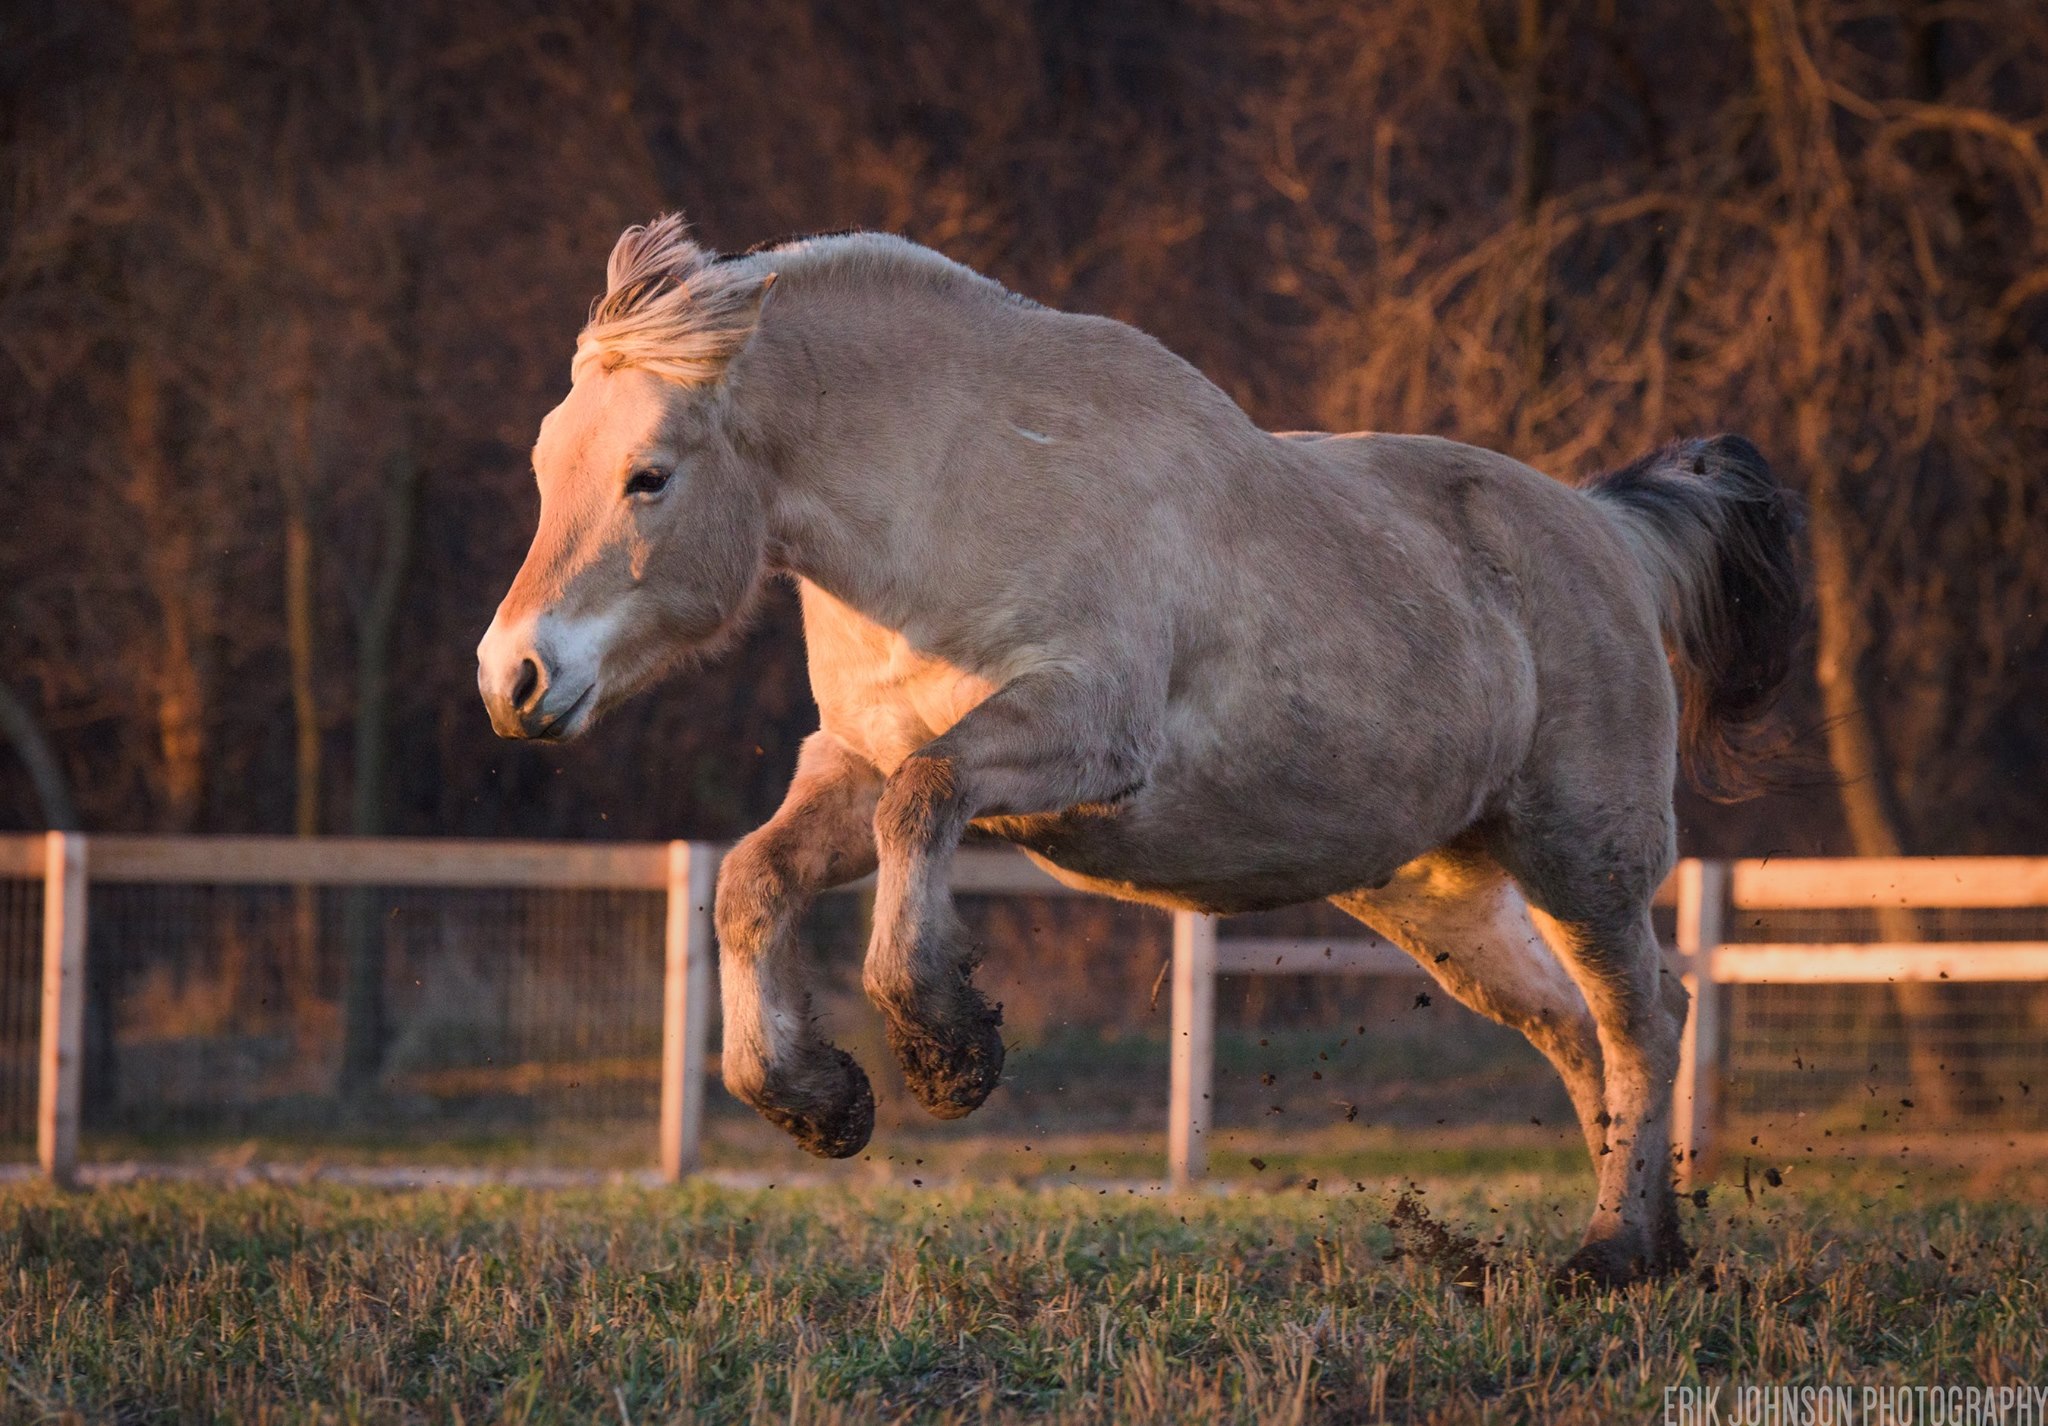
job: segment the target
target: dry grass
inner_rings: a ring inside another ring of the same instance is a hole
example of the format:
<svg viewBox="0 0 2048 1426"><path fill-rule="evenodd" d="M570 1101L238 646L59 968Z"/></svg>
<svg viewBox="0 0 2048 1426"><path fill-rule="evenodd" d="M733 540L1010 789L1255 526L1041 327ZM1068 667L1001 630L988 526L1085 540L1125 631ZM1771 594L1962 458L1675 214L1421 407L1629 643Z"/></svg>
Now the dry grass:
<svg viewBox="0 0 2048 1426"><path fill-rule="evenodd" d="M1697 1378L1845 1384L2038 1380L2048 1351L2039 1165L1905 1173L1893 1158L1790 1168L1782 1186L1723 1187L1690 1219L1701 1262L1687 1279L1621 1294L1559 1299L1544 1270L1568 1249L1584 1190L1578 1175L1506 1170L1424 1182L1420 1199L1439 1221L1477 1237L1490 1266L1476 1302L1431 1261L1397 1256L1387 1224L1401 1180L1174 1200L1103 1188L836 1186L793 1189L363 1191L151 1185L64 1196L35 1185L0 1189L1 1419L163 1420L1056 1420L1060 1421L1645 1420L1661 1415L1663 1388Z"/></svg>

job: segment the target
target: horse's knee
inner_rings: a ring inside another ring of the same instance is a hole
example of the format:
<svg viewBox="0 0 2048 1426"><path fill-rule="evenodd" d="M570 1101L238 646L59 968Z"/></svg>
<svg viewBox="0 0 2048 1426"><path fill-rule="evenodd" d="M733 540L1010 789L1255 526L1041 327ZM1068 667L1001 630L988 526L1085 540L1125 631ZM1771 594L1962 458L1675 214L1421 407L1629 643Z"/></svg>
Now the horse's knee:
<svg viewBox="0 0 2048 1426"><path fill-rule="evenodd" d="M1567 1077L1584 1076L1597 1082L1601 1069L1601 1054L1597 1028L1590 1013L1583 1004L1567 1006L1545 1006L1515 1022L1515 1026Z"/></svg>
<svg viewBox="0 0 2048 1426"><path fill-rule="evenodd" d="M720 863L714 902L714 921L721 947L731 951L753 952L770 932L780 911L797 894L794 879L785 863L765 841L748 838L737 844Z"/></svg>
<svg viewBox="0 0 2048 1426"><path fill-rule="evenodd" d="M942 837L960 799L952 758L919 754L906 758L886 780L875 808L876 840L882 845L903 848L927 846Z"/></svg>
<svg viewBox="0 0 2048 1426"><path fill-rule="evenodd" d="M1631 1017L1631 1026L1642 1041L1649 1056L1660 1070L1668 1058L1670 1071L1675 1072L1690 997L1680 982L1660 965L1654 971L1655 983L1646 989L1644 1013Z"/></svg>

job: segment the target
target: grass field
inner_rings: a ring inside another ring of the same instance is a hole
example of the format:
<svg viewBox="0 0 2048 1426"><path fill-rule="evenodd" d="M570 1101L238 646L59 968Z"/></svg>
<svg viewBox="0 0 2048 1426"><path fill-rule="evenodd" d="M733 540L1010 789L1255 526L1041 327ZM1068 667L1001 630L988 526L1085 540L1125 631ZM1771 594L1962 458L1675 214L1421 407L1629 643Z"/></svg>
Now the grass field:
<svg viewBox="0 0 2048 1426"><path fill-rule="evenodd" d="M1045 1189L848 1181L757 1189L423 1190L135 1185L67 1195L31 1183L0 1188L0 1420L787 1421L1045 1419L1064 1421L1658 1420L1666 1387L1699 1380L1842 1385L2048 1382L2048 1216L2038 1162L1908 1168L1913 1156L1792 1165L1775 1188L1758 1172L1686 1211L1700 1261L1686 1278L1621 1294L1560 1297L1545 1271L1571 1247L1586 1189L1580 1174L1468 1151L1448 1172L1256 1191L1274 1168L1227 1193L1168 1199L1105 1184ZM1388 1226L1403 1193L1433 1221L1478 1240L1484 1281L1461 1288L1465 1264L1404 1210L1405 1228Z"/></svg>

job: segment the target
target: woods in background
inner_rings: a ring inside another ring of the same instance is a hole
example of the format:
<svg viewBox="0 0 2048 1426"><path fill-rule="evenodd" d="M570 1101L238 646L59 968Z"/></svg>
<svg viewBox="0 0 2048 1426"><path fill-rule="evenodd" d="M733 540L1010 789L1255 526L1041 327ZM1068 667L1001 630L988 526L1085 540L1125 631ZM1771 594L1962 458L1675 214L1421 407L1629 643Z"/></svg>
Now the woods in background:
<svg viewBox="0 0 2048 1426"><path fill-rule="evenodd" d="M2038 851L2048 844L2048 477L2048 10L2033 2L1382 0L965 0L953 4L260 4L245 0L31 3L0 25L0 825L138 829L729 837L768 814L812 720L792 600L777 593L746 647L634 704L583 746L516 748L495 741L474 695L471 650L530 534L536 506L525 450L565 383L573 339L620 227L680 207L715 247L855 225L905 232L1043 301L1132 320L1198 364L1269 426L1430 431L1493 446L1572 479L1677 435L1733 428L1754 437L1810 500L1816 639L1787 722L1837 780L1730 810L1687 803L1689 850Z"/></svg>

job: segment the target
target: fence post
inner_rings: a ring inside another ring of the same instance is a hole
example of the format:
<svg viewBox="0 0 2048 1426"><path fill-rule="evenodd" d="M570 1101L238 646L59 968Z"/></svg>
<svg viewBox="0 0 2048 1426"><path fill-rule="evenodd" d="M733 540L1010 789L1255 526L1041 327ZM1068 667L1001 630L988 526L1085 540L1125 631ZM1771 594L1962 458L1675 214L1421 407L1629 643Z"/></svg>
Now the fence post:
<svg viewBox="0 0 2048 1426"><path fill-rule="evenodd" d="M85 994L87 839L83 833L51 832L47 834L44 891L44 945L40 1033L38 1124L38 1155L42 1171L55 1183L69 1187L75 1180L79 1142Z"/></svg>
<svg viewBox="0 0 2048 1426"><path fill-rule="evenodd" d="M678 841L669 843L665 951L663 1044L660 1104L660 1172L666 1182L677 1183L697 1165L700 1147L709 1020L713 947L712 905L717 857L712 844Z"/></svg>
<svg viewBox="0 0 2048 1426"><path fill-rule="evenodd" d="M1174 1189L1185 1189L1207 1173L1207 1141L1212 1119L1217 918L1183 910L1174 914L1172 981L1171 1077L1169 1120L1169 1177Z"/></svg>
<svg viewBox="0 0 2048 1426"><path fill-rule="evenodd" d="M1689 1186L1699 1175L1700 1161L1709 1154L1718 1107L1723 992L1715 975L1715 952L1724 938L1729 888L1729 867L1725 861L1686 859L1677 866L1677 947L1684 960L1684 984L1690 996L1690 1008L1683 1035L1673 1099L1672 1133L1681 1184Z"/></svg>

